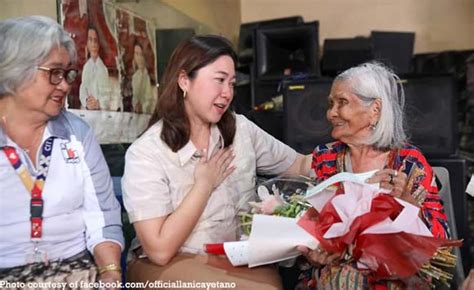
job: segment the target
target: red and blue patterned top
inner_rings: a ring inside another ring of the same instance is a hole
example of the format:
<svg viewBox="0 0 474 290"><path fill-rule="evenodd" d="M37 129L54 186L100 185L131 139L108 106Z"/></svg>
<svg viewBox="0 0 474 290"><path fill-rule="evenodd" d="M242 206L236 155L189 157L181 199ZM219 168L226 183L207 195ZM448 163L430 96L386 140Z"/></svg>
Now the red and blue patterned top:
<svg viewBox="0 0 474 290"><path fill-rule="evenodd" d="M391 150L386 167L394 169L398 171L401 167L403 172L407 174L408 178L407 188L418 203L422 212L424 222L436 238L437 237L446 238L450 236L446 217L435 180L432 169L419 149L412 145L407 144L400 148ZM348 147L345 143L338 141L331 143L317 146L313 152L312 168L315 172L317 181L323 181L336 174L345 171L345 156L348 151Z"/></svg>
<svg viewBox="0 0 474 290"><path fill-rule="evenodd" d="M446 238L450 236L446 217L431 167L418 149L412 145L406 144L402 148L392 149L389 154L388 161L385 168L400 170L407 174L408 178L407 188L418 204L421 209L423 220L435 237ZM354 261L343 261L339 264L330 264L320 268L310 268L299 266L304 271L300 273L298 289L353 289L357 290L374 289L398 290L407 289L419 289L413 285L408 286L405 282L399 280L371 281L366 271L359 270ZM348 147L345 143L338 141L331 143L317 146L313 152L312 168L315 172L317 181L321 182L338 173L347 171L345 162L348 152ZM425 285L423 280L415 282ZM338 190L342 193L343 189L341 185Z"/></svg>

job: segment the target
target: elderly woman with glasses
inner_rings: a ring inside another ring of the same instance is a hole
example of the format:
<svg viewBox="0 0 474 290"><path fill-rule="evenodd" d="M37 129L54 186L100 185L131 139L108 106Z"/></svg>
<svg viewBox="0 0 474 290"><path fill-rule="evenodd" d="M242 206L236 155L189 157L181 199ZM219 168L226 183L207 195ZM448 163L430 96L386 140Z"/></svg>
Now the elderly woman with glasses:
<svg viewBox="0 0 474 290"><path fill-rule="evenodd" d="M0 280L10 282L46 281L55 282L95 282L97 274L101 281L116 282L121 279L120 258L123 241L120 206L113 194L112 183L106 163L91 128L79 118L64 110L65 100L77 75L74 66L76 62L76 52L74 42L64 30L53 20L40 16L31 16L0 21L0 229Z"/></svg>

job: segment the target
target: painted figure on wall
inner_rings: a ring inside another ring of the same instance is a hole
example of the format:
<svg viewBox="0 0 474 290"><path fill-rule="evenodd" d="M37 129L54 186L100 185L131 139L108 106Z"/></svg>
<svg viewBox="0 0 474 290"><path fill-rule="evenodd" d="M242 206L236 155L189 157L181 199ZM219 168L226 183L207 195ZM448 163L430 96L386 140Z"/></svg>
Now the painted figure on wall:
<svg viewBox="0 0 474 290"><path fill-rule="evenodd" d="M124 110L142 114L151 114L157 101L156 78L154 39L153 31L145 20L124 10L119 9L116 14L118 26L118 35L121 75L121 91L124 102Z"/></svg>
<svg viewBox="0 0 474 290"><path fill-rule="evenodd" d="M64 1L61 3L62 19L62 25L71 35L76 45L78 53L78 62L77 66L80 71L81 77L73 84L70 95L68 99L68 109L74 109L100 110L115 111L119 110L123 107L118 82L119 71L117 67L117 57L118 53L117 42L114 31L113 23L109 20L102 0L90 1L92 0L82 1Z"/></svg>
<svg viewBox="0 0 474 290"><path fill-rule="evenodd" d="M132 84L133 100L132 98L133 111L136 113L151 113L153 109L152 106L153 90L148 72L146 65L142 47L140 43L136 42L134 45L134 57L133 61L134 73L132 77Z"/></svg>
<svg viewBox="0 0 474 290"><path fill-rule="evenodd" d="M99 55L100 46L99 43L97 30L91 25L88 30L87 45L87 50L86 55L88 55L88 59L82 70L82 76L79 94L82 108L90 110L109 109L111 89L109 82L109 75L107 69Z"/></svg>

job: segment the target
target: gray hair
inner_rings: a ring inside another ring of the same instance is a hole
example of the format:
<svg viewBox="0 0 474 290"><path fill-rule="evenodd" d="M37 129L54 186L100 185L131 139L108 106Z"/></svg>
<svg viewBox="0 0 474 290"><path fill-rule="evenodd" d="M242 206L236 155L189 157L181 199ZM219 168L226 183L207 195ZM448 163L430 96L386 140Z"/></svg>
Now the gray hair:
<svg viewBox="0 0 474 290"><path fill-rule="evenodd" d="M37 70L36 67L45 61L53 49L61 46L65 48L70 58L71 64L75 64L77 59L77 55L74 42L66 31L56 22L50 18L43 16L26 16L0 21L0 98L9 95L14 95L16 91L20 86L33 79Z"/></svg>
<svg viewBox="0 0 474 290"><path fill-rule="evenodd" d="M379 120L375 127L371 136L366 140L366 144L380 149L397 148L401 147L407 140L407 136L404 129L403 111L405 103L404 91L399 78L392 70L380 63L376 62L368 62L346 70L336 77L335 81L350 81L350 85L353 93L359 97L367 107L377 99L381 100L381 110Z"/></svg>

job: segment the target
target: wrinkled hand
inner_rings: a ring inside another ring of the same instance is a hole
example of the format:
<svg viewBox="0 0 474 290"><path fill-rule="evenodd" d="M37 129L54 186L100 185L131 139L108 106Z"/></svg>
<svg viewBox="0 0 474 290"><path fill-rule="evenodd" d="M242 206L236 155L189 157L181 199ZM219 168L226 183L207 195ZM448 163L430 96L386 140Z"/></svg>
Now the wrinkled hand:
<svg viewBox="0 0 474 290"><path fill-rule="evenodd" d="M194 174L195 185L199 185L208 186L211 191L220 185L224 179L228 177L235 169L235 166L231 165L231 163L234 159L235 155L234 156L233 151L230 147L228 148L221 149L208 160L207 157L207 151L204 151L203 155L200 159L197 165Z"/></svg>
<svg viewBox="0 0 474 290"><path fill-rule="evenodd" d="M330 253L325 251L321 248L319 246L314 250L312 250L304 246L298 246L297 249L299 251L303 254L311 265L318 267L324 265L330 264L336 261L340 260L343 254L335 253Z"/></svg>
<svg viewBox="0 0 474 290"><path fill-rule="evenodd" d="M413 199L406 189L408 181L408 177L403 171L399 170L399 171L392 169L384 169L378 171L371 177L367 181L367 183L380 183L380 187L384 189L390 190L390 194L395 197L400 198L409 202L413 204Z"/></svg>
<svg viewBox="0 0 474 290"><path fill-rule="evenodd" d="M469 274L467 278L464 281L461 287L461 290L474 290L474 269L471 269Z"/></svg>
<svg viewBox="0 0 474 290"><path fill-rule="evenodd" d="M98 279L104 283L108 283L109 285L113 285L116 287L114 288L105 288L108 290L117 290L121 289L120 284L120 283L122 280L121 273L117 271L109 271L102 273L99 278L101 279Z"/></svg>

